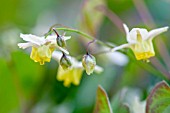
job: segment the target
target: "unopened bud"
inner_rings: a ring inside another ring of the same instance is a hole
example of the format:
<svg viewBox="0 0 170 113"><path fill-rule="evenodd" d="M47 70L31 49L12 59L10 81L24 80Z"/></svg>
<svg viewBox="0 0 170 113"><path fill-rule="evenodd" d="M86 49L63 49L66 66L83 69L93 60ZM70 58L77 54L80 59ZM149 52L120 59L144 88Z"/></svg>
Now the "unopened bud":
<svg viewBox="0 0 170 113"><path fill-rule="evenodd" d="M63 55L60 60L60 66L65 70L66 70L70 68L72 64L71 63L71 57L67 55L66 56L63 52Z"/></svg>
<svg viewBox="0 0 170 113"><path fill-rule="evenodd" d="M58 45L58 46L62 47L62 48L66 46L66 43L64 39L64 34L63 36L59 35L57 31L54 29L53 30L57 36L56 41Z"/></svg>
<svg viewBox="0 0 170 113"><path fill-rule="evenodd" d="M96 61L95 57L88 53L87 54L83 56L82 63L82 64L85 69L87 74L90 75L92 73L93 73L94 70L96 65Z"/></svg>
<svg viewBox="0 0 170 113"><path fill-rule="evenodd" d="M56 39L58 46L63 47L61 48L66 47L66 41L64 40L64 36L60 36L60 34Z"/></svg>

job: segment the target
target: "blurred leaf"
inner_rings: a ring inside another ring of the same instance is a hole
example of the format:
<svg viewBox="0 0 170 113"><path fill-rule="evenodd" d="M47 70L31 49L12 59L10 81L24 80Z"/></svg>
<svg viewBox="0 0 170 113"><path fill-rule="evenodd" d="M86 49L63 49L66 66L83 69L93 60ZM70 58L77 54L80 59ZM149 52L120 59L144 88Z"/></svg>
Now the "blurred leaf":
<svg viewBox="0 0 170 113"><path fill-rule="evenodd" d="M36 63L30 59L28 55L21 52L16 52L12 54L12 57L14 62L15 68L13 70L16 74L19 80L19 82L21 89L23 92L25 97L29 98L29 97L33 95L34 91L38 89L37 88L42 80L44 76L43 77L44 73L43 75L42 65L41 67L38 63Z"/></svg>
<svg viewBox="0 0 170 113"><path fill-rule="evenodd" d="M123 101L127 92L126 90L122 90L121 92L117 93L114 97L111 102L111 107L112 105L113 112L120 113L130 113L130 109L128 105L127 104L123 104Z"/></svg>
<svg viewBox="0 0 170 113"><path fill-rule="evenodd" d="M80 26L82 30L94 36L96 35L96 33L98 30L100 26L101 22L103 19L103 14L99 11L97 9L98 6L105 5L105 0L85 0L82 11L82 17L81 21L82 20L80 24L82 26Z"/></svg>
<svg viewBox="0 0 170 113"><path fill-rule="evenodd" d="M132 8L133 4L132 0L107 0L108 7L113 11L118 14L122 14L120 13L127 11Z"/></svg>
<svg viewBox="0 0 170 113"><path fill-rule="evenodd" d="M130 110L128 105L127 104L123 104L122 106L121 104L119 111L115 113L130 113Z"/></svg>
<svg viewBox="0 0 170 113"><path fill-rule="evenodd" d="M169 113L169 111L168 111L170 108L170 88L168 84L164 81L163 81L159 83L154 87L149 96L147 99L146 109L146 113Z"/></svg>
<svg viewBox="0 0 170 113"><path fill-rule="evenodd" d="M19 100L16 89L15 82L14 83L15 79L15 78L14 74L11 74L9 70L5 61L6 60L0 59L0 113L10 113L8 112L16 113L13 111L16 111L17 113L19 106Z"/></svg>
<svg viewBox="0 0 170 113"><path fill-rule="evenodd" d="M95 108L94 113L112 113L112 111L108 97L104 89L100 86L98 86L97 93L96 105Z"/></svg>

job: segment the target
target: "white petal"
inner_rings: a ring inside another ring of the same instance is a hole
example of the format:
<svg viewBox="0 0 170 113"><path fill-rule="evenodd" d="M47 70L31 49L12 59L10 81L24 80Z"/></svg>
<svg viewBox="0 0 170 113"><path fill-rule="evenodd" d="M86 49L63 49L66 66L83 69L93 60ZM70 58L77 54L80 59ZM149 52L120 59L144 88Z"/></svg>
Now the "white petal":
<svg viewBox="0 0 170 113"><path fill-rule="evenodd" d="M143 40L146 40L148 36L148 31L146 29L140 28L133 28L130 32L130 37L132 40L137 41L137 32L139 32Z"/></svg>
<svg viewBox="0 0 170 113"><path fill-rule="evenodd" d="M18 43L19 48L25 49L32 46L34 45L31 43Z"/></svg>
<svg viewBox="0 0 170 113"><path fill-rule="evenodd" d="M64 36L64 40L68 40L71 39L71 36Z"/></svg>
<svg viewBox="0 0 170 113"><path fill-rule="evenodd" d="M69 52L65 49L61 47L58 46L59 49L66 54L69 54Z"/></svg>
<svg viewBox="0 0 170 113"><path fill-rule="evenodd" d="M82 63L78 61L73 57L71 58L72 66L72 67L77 68L82 68L83 70Z"/></svg>
<svg viewBox="0 0 170 113"><path fill-rule="evenodd" d="M104 69L101 67L97 65L96 64L94 71L95 72L99 74L99 73L103 72Z"/></svg>
<svg viewBox="0 0 170 113"><path fill-rule="evenodd" d="M158 35L168 30L169 27L161 27L163 28L158 28L150 31L148 36L147 39L151 39L151 40Z"/></svg>
<svg viewBox="0 0 170 113"><path fill-rule="evenodd" d="M112 49L111 51L113 52L124 48L128 48L135 43L126 43L128 44L123 44Z"/></svg>
<svg viewBox="0 0 170 113"><path fill-rule="evenodd" d="M47 36L48 37L45 39L47 43L49 41L54 44L56 43L56 40L57 36L55 35L51 35Z"/></svg>
<svg viewBox="0 0 170 113"><path fill-rule="evenodd" d="M55 35L49 35L48 37L47 35L46 41L51 41L52 43L56 43L56 40L57 36ZM72 36L64 36L64 40L69 40L71 37Z"/></svg>
<svg viewBox="0 0 170 113"><path fill-rule="evenodd" d="M129 60L127 56L124 54L120 52L116 51L114 52L110 52L106 54L106 58L108 59L109 63L111 63L121 66L123 66L127 64Z"/></svg>
<svg viewBox="0 0 170 113"><path fill-rule="evenodd" d="M52 54L52 58L58 62L59 62L61 57L62 57L62 52L58 51L54 51Z"/></svg>
<svg viewBox="0 0 170 113"><path fill-rule="evenodd" d="M124 29L126 33L126 36L127 42L132 42L131 37L130 39L129 29L126 24L123 24Z"/></svg>
<svg viewBox="0 0 170 113"><path fill-rule="evenodd" d="M45 43L45 41L44 37L40 37L30 34L22 34L21 32L20 36L23 40L33 43L39 46Z"/></svg>

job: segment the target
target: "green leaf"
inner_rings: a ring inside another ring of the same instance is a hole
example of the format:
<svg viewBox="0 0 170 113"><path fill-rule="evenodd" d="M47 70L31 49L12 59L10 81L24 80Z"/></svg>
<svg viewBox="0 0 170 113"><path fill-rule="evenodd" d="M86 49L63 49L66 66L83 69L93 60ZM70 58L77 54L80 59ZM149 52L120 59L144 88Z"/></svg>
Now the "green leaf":
<svg viewBox="0 0 170 113"><path fill-rule="evenodd" d="M13 68L13 72L15 73L18 80L18 83L22 92L23 92L24 97L26 97L28 99L33 96L35 91L36 91L39 86L39 85L42 81L44 76L43 71L43 66L40 66L39 63L35 63L34 61L30 59L29 55L26 54L22 52L14 52L13 54L12 52L12 57L14 64Z"/></svg>
<svg viewBox="0 0 170 113"><path fill-rule="evenodd" d="M112 113L112 111L108 97L104 89L100 86L98 86L97 92L96 103L94 111L94 113Z"/></svg>
<svg viewBox="0 0 170 113"><path fill-rule="evenodd" d="M170 105L170 88L168 84L164 81L163 81L159 83L153 88L153 89L147 99L146 109L146 113L170 113L168 112L167 112L170 108L169 109Z"/></svg>
<svg viewBox="0 0 170 113"><path fill-rule="evenodd" d="M14 74L11 74L7 64L5 60L4 59L0 59L0 113L18 113L19 109L19 92L17 92L16 79Z"/></svg>

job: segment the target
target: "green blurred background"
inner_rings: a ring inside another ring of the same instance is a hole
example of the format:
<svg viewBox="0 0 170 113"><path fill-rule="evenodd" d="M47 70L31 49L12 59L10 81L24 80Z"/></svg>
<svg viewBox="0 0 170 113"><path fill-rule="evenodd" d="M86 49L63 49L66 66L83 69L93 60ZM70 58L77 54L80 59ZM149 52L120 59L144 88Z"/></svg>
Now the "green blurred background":
<svg viewBox="0 0 170 113"><path fill-rule="evenodd" d="M125 61L120 59L120 62L116 62L116 58L110 59L112 62L108 61L105 55L96 56L97 60L97 64L104 68L104 72L100 74L93 74L89 76L84 72L81 82L79 86L72 86L68 88L64 87L62 82L57 81L56 78L58 66L57 62L53 60L49 63L47 63L43 66L41 66L37 63L33 62L29 57L30 49L22 50L17 47L17 43L22 41L19 36L22 33L40 35L44 35L52 25L57 23L74 28L79 29L92 35L103 41L112 42L119 45L127 42L124 34L118 20L117 26L112 20L102 14L102 19L96 17L94 12L85 12L82 10L88 10L88 5L84 7L84 0L0 0L0 113L90 113L93 111L97 86L100 84L104 87L107 92L110 99L114 97L122 88L127 87L139 90L141 100L144 100L155 83L163 79L162 74L163 76L164 71L169 71L170 67L170 59L169 55L170 45L169 46L170 38L169 39L170 33L168 32L158 38L153 42L156 49L157 58L159 62L164 68L160 68L149 63L147 64L141 61L136 61L131 50L127 50L123 51L124 55L120 53ZM145 5L144 9L140 2L135 2L139 0L104 0L105 6L117 15L125 23L131 28L134 27L144 27L150 29L158 27L169 26L170 24L170 0L141 0ZM67 33L68 35L72 35L72 39L68 43L69 50L72 56L77 56L85 53L85 47L87 40L81 39L83 38L73 33ZM94 18L88 20L88 22L82 19L89 15L94 16ZM94 34L89 32L91 28L98 32ZM149 17L145 12L145 7L149 12ZM164 45L162 46L159 42L160 37ZM100 26L95 24L95 22L100 23ZM93 51L99 51L94 47ZM130 53L133 57L128 57ZM98 26L93 28L94 25ZM97 4L95 1L93 4Z"/></svg>

